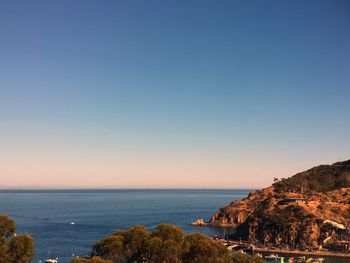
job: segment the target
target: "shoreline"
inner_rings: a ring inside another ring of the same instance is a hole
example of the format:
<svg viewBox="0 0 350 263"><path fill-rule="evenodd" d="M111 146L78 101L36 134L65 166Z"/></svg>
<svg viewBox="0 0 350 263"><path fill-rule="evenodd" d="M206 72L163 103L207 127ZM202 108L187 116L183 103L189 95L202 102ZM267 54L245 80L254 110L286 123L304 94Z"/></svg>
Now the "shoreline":
<svg viewBox="0 0 350 263"><path fill-rule="evenodd" d="M234 247L243 247L246 249L250 249L250 251L254 254L275 254L288 257L299 256L321 257L336 258L349 258L350 260L350 253L340 253L329 251L323 251L319 250L315 251L290 250L280 249L260 248L256 248L254 244L242 241L231 240L221 239L216 239L216 241L224 245L229 249L234 249ZM227 245L230 244L230 246Z"/></svg>
<svg viewBox="0 0 350 263"><path fill-rule="evenodd" d="M258 248L254 248L252 253L273 253L281 255L285 255L304 256L325 257L340 258L350 258L350 254L344 253L340 253L324 251L314 251L312 252L308 251L290 250L276 249Z"/></svg>

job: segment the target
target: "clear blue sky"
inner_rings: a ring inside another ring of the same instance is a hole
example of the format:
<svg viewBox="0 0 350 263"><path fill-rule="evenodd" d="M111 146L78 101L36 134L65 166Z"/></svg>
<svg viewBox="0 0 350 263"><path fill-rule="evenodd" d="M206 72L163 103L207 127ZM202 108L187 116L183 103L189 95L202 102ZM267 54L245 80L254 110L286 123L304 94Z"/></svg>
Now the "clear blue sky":
<svg viewBox="0 0 350 263"><path fill-rule="evenodd" d="M319 1L163 1L0 1L0 187L261 187L270 184L272 176L286 177L314 165L350 158L350 1Z"/></svg>

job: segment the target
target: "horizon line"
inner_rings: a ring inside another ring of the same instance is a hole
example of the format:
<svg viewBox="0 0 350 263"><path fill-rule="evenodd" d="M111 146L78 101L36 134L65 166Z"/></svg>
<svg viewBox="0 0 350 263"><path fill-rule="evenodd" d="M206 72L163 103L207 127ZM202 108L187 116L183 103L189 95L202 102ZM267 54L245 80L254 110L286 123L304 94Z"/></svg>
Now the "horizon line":
<svg viewBox="0 0 350 263"><path fill-rule="evenodd" d="M214 188L208 187L95 187L97 188L89 187L85 187L81 188L77 187L14 187L4 188L0 187L0 191L17 190L251 190L262 189L260 188L255 188L239 187L235 188L223 187L212 187Z"/></svg>

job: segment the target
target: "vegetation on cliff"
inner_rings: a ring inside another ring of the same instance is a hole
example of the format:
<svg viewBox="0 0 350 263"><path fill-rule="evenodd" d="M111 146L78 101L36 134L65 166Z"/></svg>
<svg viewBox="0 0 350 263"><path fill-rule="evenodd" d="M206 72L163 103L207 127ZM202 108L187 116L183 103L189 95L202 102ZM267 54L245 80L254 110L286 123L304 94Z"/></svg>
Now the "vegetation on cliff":
<svg viewBox="0 0 350 263"><path fill-rule="evenodd" d="M336 236L331 240L336 241L339 233L343 236L349 236L346 227L350 220L350 161L336 163L332 165L322 165L295 175L287 179L275 179L273 185L262 190L251 192L247 198L233 202L229 205L217 211L210 220L209 225L237 226L234 238L248 241L256 244L294 249L301 249L327 247L325 240L331 236Z"/></svg>
<svg viewBox="0 0 350 263"><path fill-rule="evenodd" d="M287 179L283 178L273 184L276 192L289 192L306 193L311 194L316 192L320 192L324 193L335 190L343 188L350 188L350 160L347 161L335 163L332 165L323 165L315 167L304 172L299 173Z"/></svg>
<svg viewBox="0 0 350 263"><path fill-rule="evenodd" d="M30 235L16 235L16 225L15 221L11 218L5 215L0 215L0 263L23 263L30 262L34 257L34 244L33 240Z"/></svg>

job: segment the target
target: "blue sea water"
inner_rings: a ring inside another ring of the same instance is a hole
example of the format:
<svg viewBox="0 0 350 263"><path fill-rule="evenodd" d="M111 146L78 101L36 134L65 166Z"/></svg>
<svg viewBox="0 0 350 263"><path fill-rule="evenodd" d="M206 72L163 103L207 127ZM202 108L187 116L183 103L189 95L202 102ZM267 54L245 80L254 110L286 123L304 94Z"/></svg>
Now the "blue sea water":
<svg viewBox="0 0 350 263"><path fill-rule="evenodd" d="M204 227L193 227L189 225L194 220L200 218L208 220L217 209L224 206L234 200L244 198L250 190L198 190L188 189L184 190L170 189L150 189L146 190L132 189L124 190L0 190L0 213L7 214L17 220L17 233L29 233L35 238L36 256L34 263L45 259L49 253L51 257L59 258L60 263L71 259L73 255L87 255L94 242L120 229L126 229L136 224L141 224L151 229L163 222L174 224L181 227L188 232L201 232L209 235L220 233L227 230Z"/></svg>

